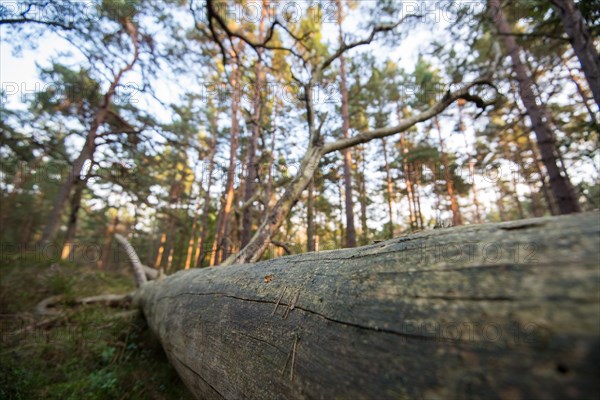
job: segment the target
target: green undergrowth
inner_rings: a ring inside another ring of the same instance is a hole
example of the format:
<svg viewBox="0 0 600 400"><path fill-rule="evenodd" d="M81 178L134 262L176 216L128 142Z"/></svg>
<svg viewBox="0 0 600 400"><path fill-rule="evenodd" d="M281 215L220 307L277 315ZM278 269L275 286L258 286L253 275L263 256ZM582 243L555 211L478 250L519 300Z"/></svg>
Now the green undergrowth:
<svg viewBox="0 0 600 400"><path fill-rule="evenodd" d="M123 273L100 270L94 267L63 263L51 265L23 257L0 260L0 399L188 399L192 398L169 363L159 343L148 330L141 316L128 314L125 309L96 305L67 307L60 305L61 316L35 316L35 304L51 295L65 295L67 305L69 300L92 295L113 293L120 294L134 291L133 278Z"/></svg>

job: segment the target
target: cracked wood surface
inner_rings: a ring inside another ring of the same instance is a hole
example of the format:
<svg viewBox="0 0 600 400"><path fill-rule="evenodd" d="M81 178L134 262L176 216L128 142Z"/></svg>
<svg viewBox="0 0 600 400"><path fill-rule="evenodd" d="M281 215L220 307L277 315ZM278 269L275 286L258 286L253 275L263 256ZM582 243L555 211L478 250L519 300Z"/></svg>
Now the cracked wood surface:
<svg viewBox="0 0 600 400"><path fill-rule="evenodd" d="M137 291L136 300L180 376L196 397L203 399L400 399L468 399L591 398L600 390L599 290L600 212L452 228L422 232L360 248L296 255L257 263L178 272L159 282L150 282Z"/></svg>

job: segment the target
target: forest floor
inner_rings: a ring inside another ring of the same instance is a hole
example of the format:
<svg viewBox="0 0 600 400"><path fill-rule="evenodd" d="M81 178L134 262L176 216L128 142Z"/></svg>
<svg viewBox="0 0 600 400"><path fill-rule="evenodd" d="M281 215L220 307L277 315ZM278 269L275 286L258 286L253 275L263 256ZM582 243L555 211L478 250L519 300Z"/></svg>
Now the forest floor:
<svg viewBox="0 0 600 400"><path fill-rule="evenodd" d="M61 294L66 296L66 300L106 293L125 294L135 289L133 277L120 272L100 270L94 267L63 263L52 265L25 257L0 260L0 399L188 399L192 398L168 361L158 341L149 331L142 316L123 316L125 310L101 305L60 306L61 316L35 316L34 309L37 303L50 296Z"/></svg>

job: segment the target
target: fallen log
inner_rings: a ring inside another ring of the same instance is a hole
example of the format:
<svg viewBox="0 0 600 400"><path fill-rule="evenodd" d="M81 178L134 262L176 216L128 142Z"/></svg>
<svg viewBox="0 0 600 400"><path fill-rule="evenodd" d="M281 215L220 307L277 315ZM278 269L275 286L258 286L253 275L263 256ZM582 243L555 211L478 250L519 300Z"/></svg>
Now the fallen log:
<svg viewBox="0 0 600 400"><path fill-rule="evenodd" d="M169 359L193 394L200 399L400 399L404 398L429 399L542 399L594 398L600 391L599 289L600 213L593 213L451 228L422 232L360 248L295 255L253 264L180 271L162 280L149 282L136 291L134 303L140 306L151 329L159 338Z"/></svg>

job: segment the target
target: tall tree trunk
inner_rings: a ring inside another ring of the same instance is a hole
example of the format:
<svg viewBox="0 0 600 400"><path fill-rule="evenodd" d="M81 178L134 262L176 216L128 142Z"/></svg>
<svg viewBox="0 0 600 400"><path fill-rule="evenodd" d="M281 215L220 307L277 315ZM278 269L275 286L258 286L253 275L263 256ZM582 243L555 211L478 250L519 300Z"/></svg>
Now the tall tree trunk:
<svg viewBox="0 0 600 400"><path fill-rule="evenodd" d="M540 200L537 192L533 187L530 181L528 181L529 193L530 191L531 211L533 217L539 217L543 216L543 212L540 204Z"/></svg>
<svg viewBox="0 0 600 400"><path fill-rule="evenodd" d="M525 217L523 208L520 199L518 195L517 186L517 179L514 173L511 174L511 185L510 194L513 198L517 207L518 214L520 219L524 219ZM508 143L507 139L503 137L500 137L500 147L501 147L504 159L509 161L514 162Z"/></svg>
<svg viewBox="0 0 600 400"><path fill-rule="evenodd" d="M191 266L195 248L194 246L195 240L198 235L198 220L200 216L199 214L201 207L201 203L200 199L203 191L203 187L202 184L204 176L203 166L202 165L200 179L198 179L194 172L192 172L195 181L198 180L198 194L196 197L196 206L192 215L192 225L190 230L188 243L187 250L185 256L184 269L189 269ZM189 201L186 212L186 221L183 226L187 226L188 222L189 214ZM194 167L193 171L197 171L197 166L203 162L199 159Z"/></svg>
<svg viewBox="0 0 600 400"><path fill-rule="evenodd" d="M409 206L409 213L411 230L419 229L416 215L416 200L414 196L412 176L412 171L414 171L414 165L411 171L411 167L407 160L409 150L406 142L405 133L404 131L400 133L400 147L402 162L402 170L405 180L406 187ZM396 106L398 119L401 120L404 116L399 103L397 103Z"/></svg>
<svg viewBox="0 0 600 400"><path fill-rule="evenodd" d="M274 102L273 125L273 132L270 145L270 151L267 175L268 174L266 186L265 190L264 203L264 212L262 218L264 220L268 214L271 206L273 183L274 178L273 175L273 170L275 158L275 149L277 126L277 116L279 109L279 102L276 98Z"/></svg>
<svg viewBox="0 0 600 400"><path fill-rule="evenodd" d="M447 153L445 152L444 143L438 117L434 116L434 123L438 132L440 145L441 157L444 169L444 177L446 184L447 191L451 204L453 226L458 226L463 224L462 217L457 199L455 194L454 183L454 173L450 169L450 167Z"/></svg>
<svg viewBox="0 0 600 400"><path fill-rule="evenodd" d="M344 176L345 198L346 234L346 247L356 247L356 234L354 222L354 208L351 169L352 161L350 150L351 149L347 148L343 150L344 167L343 170ZM341 93L342 101L341 110L342 108L342 131L344 138L349 138L349 122L348 99L348 94L346 80L345 63L345 59L342 54L339 58L340 64ZM336 0L337 4L338 18L338 24L339 42L340 48L343 44L343 33L342 29L343 15L343 6L341 0Z"/></svg>
<svg viewBox="0 0 600 400"><path fill-rule="evenodd" d="M482 220L476 182L475 175L476 154L475 155L467 151L468 161L469 176L471 180L471 186L473 198L473 202L475 211L475 222L479 224L482 223ZM465 143L465 149L469 148L466 131L463 120L463 107L465 102L462 98L457 101L458 110L458 114L459 122L458 121L459 130L463 135Z"/></svg>
<svg viewBox="0 0 600 400"><path fill-rule="evenodd" d="M176 201L175 210L179 209L178 205L180 200L181 190L184 178L182 177L181 182L174 177L173 176L171 185L168 194L168 201L167 222L165 227L162 233L155 263L155 268L158 269L165 266L165 263L168 257L172 240L172 234L174 227L176 217L171 209L174 201ZM173 171L177 171L177 159L176 157L173 166Z"/></svg>
<svg viewBox="0 0 600 400"><path fill-rule="evenodd" d="M159 244L159 248L157 254L154 265L156 269L159 269L161 265L161 260L162 260L165 248L166 238L167 234L167 230L166 229L162 232Z"/></svg>
<svg viewBox="0 0 600 400"><path fill-rule="evenodd" d="M505 210L503 202L503 196L504 198L503 191L503 187L501 186L497 188L496 193L497 194L496 199L496 203L497 205L500 218L501 221L506 221L507 219Z"/></svg>
<svg viewBox="0 0 600 400"><path fill-rule="evenodd" d="M207 188L204 193L204 200L202 214L202 218L200 224L200 235L199 235L196 247L196 254L194 262L194 266L197 268L201 268L206 254L206 238L208 231L208 218L210 210L210 196L212 185L212 179L214 171L214 159L217 149L217 129L216 112L212 117L211 124L212 136L208 170L206 178L207 180Z"/></svg>
<svg viewBox="0 0 600 400"><path fill-rule="evenodd" d="M307 211L307 251L310 252L315 251L315 237L314 214L314 206L313 202L314 186L314 177L310 183L308 188Z"/></svg>
<svg viewBox="0 0 600 400"><path fill-rule="evenodd" d="M262 87L262 58L263 48L257 49L258 54L258 58L255 65L255 90L253 102L253 111L252 120L253 126L252 135L249 143L247 163L246 167L247 171L247 175L243 199L244 203L248 202L253 197L255 190L255 182L257 174L256 156L257 144L261 130L261 117L262 103L261 99ZM251 240L253 207L247 206L243 209L242 222L241 245L243 247ZM266 10L266 0L263 0L262 13L259 26L258 40L263 42L265 24Z"/></svg>
<svg viewBox="0 0 600 400"><path fill-rule="evenodd" d="M512 192L511 190L514 199L517 206L517 209L519 213L519 218L524 220L525 216L524 211L521 200L520 200L517 189L517 184L516 179L513 175L512 180Z"/></svg>
<svg viewBox="0 0 600 400"><path fill-rule="evenodd" d="M393 238L394 234L393 209L393 203L394 193L389 164L387 152L386 139L382 137L382 143L384 160L385 164L386 179L386 183L388 206L389 225L388 229L389 239ZM412 209L411 212L412 215Z"/></svg>
<svg viewBox="0 0 600 400"><path fill-rule="evenodd" d="M575 4L573 0L551 0L558 12L575 53L579 60L597 105L600 107L600 58L590 31L581 13Z"/></svg>
<svg viewBox="0 0 600 400"><path fill-rule="evenodd" d="M61 260L69 259L74 249L75 244L74 241L77 228L79 208L80 209L83 191L87 184L87 175L85 179L80 179L76 182L74 190L71 198L70 211L65 242L64 242L61 254Z"/></svg>
<svg viewBox="0 0 600 400"><path fill-rule="evenodd" d="M403 168L409 206L409 210L410 224L412 230L419 229L419 224L417 220L417 207L416 200L415 185L411 177L414 166L412 167L405 161L403 161Z"/></svg>
<svg viewBox="0 0 600 400"><path fill-rule="evenodd" d="M198 199L196 208L194 212L193 221L191 229L190 234L186 256L184 267L184 269L188 269L191 267L193 254L194 250L194 244L197 234L197 230L200 207L200 199ZM200 189L199 196L203 190Z"/></svg>
<svg viewBox="0 0 600 400"><path fill-rule="evenodd" d="M368 242L367 208L367 195L365 173L365 152L364 145L353 147L354 156L353 158L356 166L355 175L354 174L357 190L358 188L359 193L358 197L361 214L360 213L361 231L359 245L366 245Z"/></svg>
<svg viewBox="0 0 600 400"><path fill-rule="evenodd" d="M522 153L522 149L518 148L515 154L517 162L520 168L521 174L525 179L529 189L530 194L531 208L531 212L534 217L540 217L543 215L537 190L533 187L531 179L531 171L527 167L523 158Z"/></svg>
<svg viewBox="0 0 600 400"><path fill-rule="evenodd" d="M174 247L171 247L169 251L169 255L167 259L167 265L166 263L165 273L168 274L171 272L172 264L173 263Z"/></svg>
<svg viewBox="0 0 600 400"><path fill-rule="evenodd" d="M18 243L24 244L28 244L31 243L31 238L33 235L34 222L36 221L35 215L31 214L26 218L24 225L23 223L21 235L19 235L19 239Z"/></svg>
<svg viewBox="0 0 600 400"><path fill-rule="evenodd" d="M181 261L187 258L187 248L185 245L186 233L191 217L192 219L192 226L196 219L196 211L190 218L189 210L190 204L188 199L186 206L183 216L181 218L181 223L179 227L179 237L177 241L177 249L174 254L174 258L177 257L179 262L177 264L186 265ZM193 247L193 241L194 233L192 229L190 229L189 234L190 238L192 238L192 249ZM189 245L189 239L188 242Z"/></svg>
<svg viewBox="0 0 600 400"><path fill-rule="evenodd" d="M18 194L22 186L27 178L22 164L19 160L15 165L14 177L12 183L12 191L5 196L4 194L0 194L0 202L2 205L0 208L0 227L4 227L0 231L0 239L4 239L4 237L8 232L8 230L4 228L6 226L6 222L16 202ZM32 170L36 170L40 159L35 159L32 165Z"/></svg>
<svg viewBox="0 0 600 400"><path fill-rule="evenodd" d="M168 227L166 233L166 239L163 244L163 249L162 256L159 263L158 267L165 268L168 262L168 260L172 255L171 251L173 247L172 244L174 241L174 236L177 216L171 214L169 221Z"/></svg>
<svg viewBox="0 0 600 400"><path fill-rule="evenodd" d="M569 76L573 82L590 117L591 122L594 124L598 123L596 116L596 114L592 109L588 103L588 97L585 89L580 82L580 78L573 70L568 64L569 60L565 57L562 58L564 67L568 70Z"/></svg>
<svg viewBox="0 0 600 400"><path fill-rule="evenodd" d="M104 121L106 117L108 109L108 103L97 112L91 128L86 138L86 141L80 153L74 162L59 190L55 198L52 209L43 230L39 243L42 246L53 240L61 218L66 202L70 195L73 187L80 179L81 174L86 161L91 159L96 147L95 141L97 132L99 127Z"/></svg>
<svg viewBox="0 0 600 400"><path fill-rule="evenodd" d="M424 229L424 221L421 207L420 196L420 192L419 188L421 187L420 170L416 174L415 184L413 185L413 189L412 191L414 196L415 204L415 211L419 225L419 229Z"/></svg>
<svg viewBox="0 0 600 400"><path fill-rule="evenodd" d="M230 83L234 94L231 99L231 118L230 145L229 168L227 172L226 184L222 206L220 210L211 255L210 265L213 266L217 264L222 260L221 256L225 250L225 235L227 231L229 219L234 199L234 186L236 173L239 129L238 113L239 111L239 98L236 89L239 83L239 68L234 61L232 65L231 81Z"/></svg>
<svg viewBox="0 0 600 400"><path fill-rule="evenodd" d="M475 220L477 224L482 223L482 219L479 200L475 174L475 166L476 162L474 159L470 159L468 163L469 173L472 180L471 187L473 196L473 200L475 211Z"/></svg>
<svg viewBox="0 0 600 400"><path fill-rule="evenodd" d="M138 33L137 28L127 16L120 21L132 41L134 51L132 61L121 69L115 76L109 87L104 95L100 106L95 114L86 137L84 145L79 155L75 160L57 194L51 211L39 242L40 245L44 245L48 242L54 239L64 207L73 187L76 183L80 176L86 161L93 158L96 147L95 141L99 128L105 121L116 90L124 74L131 70L137 61L139 54L139 50Z"/></svg>
<svg viewBox="0 0 600 400"><path fill-rule="evenodd" d="M543 111L536 102L537 99L533 91L534 82L521 59L522 51L515 39L508 23L500 6L499 0L488 0L488 5L498 32L501 36L512 60L514 70L519 86L519 94L531 120L532 126L535 132L542 159L550 179L550 185L561 214L566 214L581 211L575 194L567 178L562 175L557 162L555 140L548 124L543 117Z"/></svg>
<svg viewBox="0 0 600 400"><path fill-rule="evenodd" d="M100 257L97 264L98 268L101 268L105 270L109 268L112 260L110 259L111 251L114 235L117 231L117 226L119 225L119 221L118 214L115 214L111 225L106 226L104 238L104 245Z"/></svg>
<svg viewBox="0 0 600 400"><path fill-rule="evenodd" d="M343 194L343 190L342 186L338 180L337 184L338 194L338 205L340 212L341 215L344 215L344 207ZM339 222L340 240L340 248L346 247L345 246L346 242L346 238L345 229L343 222L343 217L341 217Z"/></svg>
<svg viewBox="0 0 600 400"><path fill-rule="evenodd" d="M554 199L550 192L550 190L546 181L546 174L543 168L543 164L540 160L538 156L537 152L531 140L528 135L526 135L527 145L532 157L534 167L536 171L540 177L540 181L542 188L542 192L547 205L548 210L550 211L551 215L559 215Z"/></svg>
<svg viewBox="0 0 600 400"><path fill-rule="evenodd" d="M180 258L183 260L185 254L185 260L183 264L183 269L188 269L190 268L193 255L195 238L197 235L197 220L199 216L200 202L200 198L201 190L200 190L197 197L197 202L196 206L192 215L192 225L189 231L189 238L187 242L187 247L184 247L185 241L185 236L184 232L189 223L189 202L185 212L185 217L183 221L181 235L179 242L179 249L178 253Z"/></svg>

